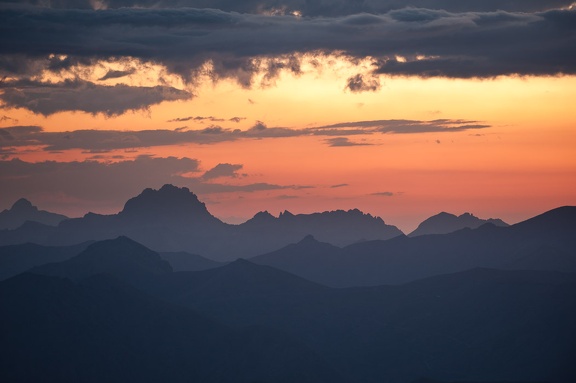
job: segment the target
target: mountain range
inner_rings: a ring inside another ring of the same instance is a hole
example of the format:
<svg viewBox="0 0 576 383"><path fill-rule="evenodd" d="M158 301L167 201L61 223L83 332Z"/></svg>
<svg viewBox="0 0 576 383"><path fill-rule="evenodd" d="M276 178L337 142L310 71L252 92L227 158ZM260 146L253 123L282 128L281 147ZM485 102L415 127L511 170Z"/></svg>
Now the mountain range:
<svg viewBox="0 0 576 383"><path fill-rule="evenodd" d="M495 219L491 218L486 220L478 218L469 213L465 213L459 216L444 212L442 212L429 218L420 223L416 230L407 235L411 237L430 234L446 234L466 228L475 229L487 223L494 224L492 225L505 227L510 225L499 219Z"/></svg>
<svg viewBox="0 0 576 383"><path fill-rule="evenodd" d="M25 198L21 198L13 204L11 208L3 210L0 214L0 230L9 229L15 229L23 225L25 222L30 221L37 222L45 225L56 226L62 221L69 218L63 215L49 212L48 211L40 210Z"/></svg>
<svg viewBox="0 0 576 383"><path fill-rule="evenodd" d="M37 267L0 283L0 305L8 308L0 318L0 381L119 381L128 379L141 381L264 382L368 382L462 381L567 382L576 378L573 360L576 350L576 274L548 271L475 269L432 277L396 286L330 288L274 268L242 260L204 271L175 272L158 254L125 237L90 244L78 255L65 261Z"/></svg>
<svg viewBox="0 0 576 383"><path fill-rule="evenodd" d="M275 267L323 284L336 287L362 286L404 283L431 276L462 271L478 267L493 268L507 270L540 270L576 272L576 207L561 207L520 223L503 228L488 223L476 229L464 229L444 235L399 236L389 240L366 241L341 248L307 237L298 243L251 258L252 262Z"/></svg>
<svg viewBox="0 0 576 383"><path fill-rule="evenodd" d="M0 245L11 245L29 242L54 246L70 245L88 241L114 238L120 235L126 235L157 251L168 253L186 252L200 255L216 261L229 261L241 257L245 258L272 251L298 241L307 235L313 235L317 240L341 247L364 241L389 239L404 234L397 227L387 224L380 218L363 213L357 209L329 211L309 214L295 214L285 211L276 217L265 211L257 213L254 217L239 225L226 224L210 214L205 205L188 188L179 188L172 185L165 185L158 190L146 189L139 195L128 200L119 214L105 215L90 213L81 218L69 219L62 215L41 211L25 199L18 200L11 209L0 212ZM486 222L501 226L508 225L499 219L482 220L467 213L458 217L448 213L441 213L424 221L410 236L429 234L443 234L466 228L477 228Z"/></svg>
<svg viewBox="0 0 576 383"><path fill-rule="evenodd" d="M28 243L13 245L0 246L0 281L19 274L28 270L34 267L67 260L79 254L95 241L88 241L76 245L64 246L47 246ZM186 252L167 252L159 254L162 259L168 262L174 271L197 271L222 266L223 263L213 261L195 254L191 254Z"/></svg>
<svg viewBox="0 0 576 383"><path fill-rule="evenodd" d="M203 203L188 188L180 188L170 185L165 185L158 190L146 189L139 195L127 201L122 211L112 215L87 214L83 217L65 220L56 227L30 222L13 230L0 230L0 246L31 242L44 245L70 245L92 240L111 239L123 234L157 251L166 252L190 252L217 261L229 261L241 257L248 257L274 250L299 240L310 233L322 240L342 246L364 240L387 239L403 234L398 228L387 224L380 218L355 210L293 215L287 210L277 218L266 212L260 212L243 224L237 225L226 224L210 214Z"/></svg>

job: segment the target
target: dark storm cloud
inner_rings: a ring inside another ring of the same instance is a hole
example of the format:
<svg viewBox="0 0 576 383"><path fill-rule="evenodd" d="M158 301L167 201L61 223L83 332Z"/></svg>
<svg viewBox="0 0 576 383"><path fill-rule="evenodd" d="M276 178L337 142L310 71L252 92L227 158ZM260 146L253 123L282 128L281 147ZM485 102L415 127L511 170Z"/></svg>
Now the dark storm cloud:
<svg viewBox="0 0 576 383"><path fill-rule="evenodd" d="M430 121L404 120L383 120L348 122L312 128L294 129L279 127L267 127L263 122L258 122L249 130L231 129L216 126L212 126L199 130L187 130L182 128L136 131L102 130L80 130L60 132L47 132L37 126L16 126L0 128L0 147L43 146L45 151L57 151L73 149L82 149L88 151L95 151L162 146L191 143L208 144L246 139L280 138L306 136L336 136L325 141L331 146L344 146L365 145L369 143L356 143L345 137L363 134L397 134L459 132L468 130L485 129L491 127L474 121L441 119Z"/></svg>
<svg viewBox="0 0 576 383"><path fill-rule="evenodd" d="M0 160L0 182L3 186L2 191L1 202L5 204L18 199L24 195L34 199L63 199L72 201L116 203L137 194L146 187L159 187L166 183L170 183L188 187L196 193L202 194L236 192L255 192L268 190L299 189L299 185L279 185L264 183L256 183L241 185L233 185L213 183L207 183L200 177L183 176L199 171L199 163L195 159L170 157L164 158L155 158L147 156L141 156L133 160L126 160L113 163L107 163L94 161L70 162L45 161L32 163L15 159L8 161ZM110 180L114 180L114 187L110 187Z"/></svg>
<svg viewBox="0 0 576 383"><path fill-rule="evenodd" d="M243 164L238 164L220 163L213 168L207 171L202 175L202 179L207 180L223 177L238 178L246 175L240 174L237 172L243 168Z"/></svg>
<svg viewBox="0 0 576 383"><path fill-rule="evenodd" d="M459 77L463 78L505 75L542 75L575 74L576 67L576 10L551 10L533 13L514 12L522 8L499 11L465 2L471 7L457 11L409 8L399 9L371 6L365 9L376 14L325 13L322 17L268 16L209 9L163 9L159 8L139 9L125 8L95 12L91 10L11 7L0 10L0 44L3 55L0 69L4 74L23 73L43 64L32 60L42 60L52 54L62 58L51 66L66 66L68 61L89 60L116 60L120 57L134 57L143 61L163 64L171 72L190 80L203 68L204 63L212 62L212 79L235 78L241 86L251 87L255 73L264 72L266 81L271 82L280 70L300 71L301 53L318 54L335 53L352 60L368 57L374 59L374 74ZM29 67L14 64L24 57ZM543 2L530 2L535 9L540 9ZM442 3L422 1L422 7ZM342 6L355 2L339 2ZM456 1L445 3L456 5Z"/></svg>
<svg viewBox="0 0 576 383"><path fill-rule="evenodd" d="M111 86L97 85L90 82L79 80L67 80L57 83L49 83L26 80L3 82L0 86L0 99L5 107L25 108L37 114L48 115L64 111L82 111L93 114L101 113L108 116L120 115L127 111L145 109L152 105L158 104L164 101L170 101L188 99L193 96L188 92L169 87L160 86L150 87L133 87L121 84Z"/></svg>

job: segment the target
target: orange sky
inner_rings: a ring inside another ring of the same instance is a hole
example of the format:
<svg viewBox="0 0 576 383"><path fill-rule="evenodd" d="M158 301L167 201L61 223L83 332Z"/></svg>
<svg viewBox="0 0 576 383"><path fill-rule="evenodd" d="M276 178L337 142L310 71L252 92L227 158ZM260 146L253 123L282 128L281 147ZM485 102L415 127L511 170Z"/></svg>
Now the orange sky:
<svg viewBox="0 0 576 383"><path fill-rule="evenodd" d="M576 204L576 132L576 109L572 106L576 96L576 77L552 77L500 78L488 80L460 80L381 77L382 88L375 92L352 93L343 89L342 80L350 68L335 68L331 71L305 73L299 76L284 73L272 85L244 89L227 80L214 84L207 81L192 89L196 97L188 101L165 102L143 111L131 112L115 117L76 112L60 112L46 117L21 109L5 109L1 127L16 125L36 125L53 132L82 129L113 130L172 129L186 126L192 130L217 124L225 128L247 130L259 120L270 127L299 129L352 121L403 119L412 120L459 119L479 122L491 127L477 130L405 134L381 133L345 136L352 142L364 145L335 147L327 146L328 136L309 136L255 139L249 138L214 144L188 144L139 148L134 151L118 150L103 154L99 161L116 161L111 156L122 155L128 158L143 154L159 157L186 157L200 160L200 167L196 176L220 163L242 164L241 177L218 179L214 181L226 184L266 183L300 187L256 192L214 193L199 196L216 216L236 222L250 217L258 211L267 210L274 214L287 209L295 213L357 208L382 218L406 231L412 230L418 222L442 210L458 214L469 211L483 218L496 217L515 222L560 205ZM107 204L67 204L56 198L45 195L42 200L32 201L42 208L79 216L89 210L108 213L119 211L124 200L111 201ZM48 160L62 161L83 160L94 156L75 149L53 154L37 149L26 152L19 151L6 157L33 162ZM233 117L242 117L240 122L167 122L172 119L188 116L211 116L227 120ZM2 200L2 209L15 201Z"/></svg>

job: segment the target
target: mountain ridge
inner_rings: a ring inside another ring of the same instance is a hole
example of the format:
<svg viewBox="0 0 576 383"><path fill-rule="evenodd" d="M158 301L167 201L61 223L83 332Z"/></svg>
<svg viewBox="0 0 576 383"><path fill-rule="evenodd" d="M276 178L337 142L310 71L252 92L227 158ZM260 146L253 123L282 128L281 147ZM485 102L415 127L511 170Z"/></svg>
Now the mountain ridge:
<svg viewBox="0 0 576 383"><path fill-rule="evenodd" d="M85 241L110 239L125 235L159 252L178 252L183 251L197 254L215 261L230 261L239 257L248 257L274 250L298 240L309 233L323 240L340 246L364 240L389 238L403 234L397 227L387 224L380 218L365 214L356 209L345 211L341 210L319 213L295 215L285 211L277 218L266 212L257 213L253 218L240 225L227 224L210 214L205 205L187 188L180 188L167 184L157 190L149 188L127 201L122 211L116 214L106 215L87 213L83 217L64 220L55 228L23 228L15 230L0 231L0 245L8 245L25 242L32 242L44 245L68 245Z"/></svg>
<svg viewBox="0 0 576 383"><path fill-rule="evenodd" d="M25 198L21 198L12 205L10 209L6 209L0 212L0 230L9 229L16 229L28 221L35 222L46 225L53 226L57 226L62 221L69 218L67 216L60 214L49 212L44 210L40 210Z"/></svg>
<svg viewBox="0 0 576 383"><path fill-rule="evenodd" d="M487 223L475 229L466 228L447 234L413 236L400 236L387 240L368 241L350 245L339 249L331 248L318 249L313 246L293 245L252 258L254 262L273 266L328 286L339 287L362 286L389 284L400 284L435 275L461 271L476 267L516 270L520 269L537 270L576 271L576 207L560 207L509 227L500 227Z"/></svg>
<svg viewBox="0 0 576 383"><path fill-rule="evenodd" d="M502 220L493 218L485 219L481 219L470 213L464 213L459 216L446 212L442 212L433 216L432 216L421 222L415 230L408 234L409 237L413 237L421 235L440 234L446 234L466 228L475 229L487 223L503 227L510 226Z"/></svg>

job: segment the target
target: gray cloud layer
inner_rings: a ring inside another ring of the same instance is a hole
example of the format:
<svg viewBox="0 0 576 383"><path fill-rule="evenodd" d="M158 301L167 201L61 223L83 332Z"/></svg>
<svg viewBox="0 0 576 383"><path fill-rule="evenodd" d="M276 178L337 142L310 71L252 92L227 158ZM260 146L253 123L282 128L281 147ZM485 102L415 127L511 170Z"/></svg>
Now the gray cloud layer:
<svg viewBox="0 0 576 383"><path fill-rule="evenodd" d="M165 86L145 87L134 87L121 84L113 86L96 85L90 82L78 80L67 80L57 83L47 83L25 80L6 82L0 83L0 99L6 107L25 108L31 111L45 116L64 111L82 111L93 114L101 113L110 116L120 115L127 111L145 109L152 105L158 104L164 101L170 101L188 99L193 96L188 92Z"/></svg>
<svg viewBox="0 0 576 383"><path fill-rule="evenodd" d="M203 174L202 179L207 180L224 177L237 178L245 175L240 174L237 172L243 168L243 164L236 164L220 163L213 168L207 171Z"/></svg>
<svg viewBox="0 0 576 383"><path fill-rule="evenodd" d="M91 10L11 7L0 10L0 44L3 56L0 67L3 73L31 72L49 64L44 62L32 63L30 59L45 60L49 54L69 55L49 65L57 69L81 60L113 60L126 56L163 64L171 71L189 79L207 61L213 62L213 79L234 77L244 86L250 86L254 72L262 69L253 59L270 59L264 70L273 77L280 67L298 73L300 53L339 53L351 59L370 57L374 60L375 72L396 75L441 76L465 78L515 74L524 75L575 74L576 65L576 10L553 10L531 13L492 10L485 12L454 6L452 11L413 8L391 9L393 1L386 7L366 7L378 13L365 13L329 12L317 17L271 16L238 13L212 9L133 9L125 8L95 12ZM378 86L351 78L351 87ZM538 10L544 2L530 2ZM421 1L422 6L442 3ZM23 58L27 61L27 65L17 65ZM341 1L342 5L355 3ZM454 1L444 3L455 5Z"/></svg>
<svg viewBox="0 0 576 383"><path fill-rule="evenodd" d="M137 194L146 187L159 187L167 182L188 187L196 193L201 194L236 192L252 192L268 190L299 189L303 186L293 185L279 185L264 183L252 183L241 185L234 185L209 182L203 177L184 177L183 174L199 172L199 163L196 159L170 157L164 158L156 158L141 156L134 160L106 163L94 161L66 162L47 161L34 163L20 160L0 161L0 182L3 186L1 202L7 205L24 196L33 200L63 200L70 204L78 203L78 201L89 204L111 203L115 204ZM234 177L235 171L221 173L219 177ZM218 166L210 171L218 171ZM243 165L230 165L235 168Z"/></svg>
<svg viewBox="0 0 576 383"><path fill-rule="evenodd" d="M207 144L244 139L277 138L305 136L324 136L333 137L326 141L329 146L343 146L366 145L366 143L354 143L344 136L367 134L401 134L435 132L456 132L489 128L490 126L473 121L440 119L431 121L401 120L384 120L349 122L319 127L299 129L293 129L278 127L267 127L261 121L248 130L230 129L214 126L199 130L156 130L134 131L99 130L80 130L65 132L47 132L37 126L16 126L4 128L0 128L0 149L12 148L26 146L43 146L45 151L57 151L73 149L81 149L89 151L102 151L192 143Z"/></svg>

